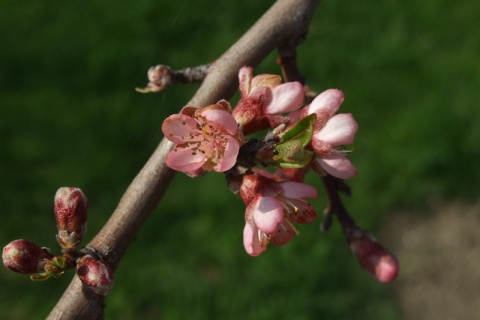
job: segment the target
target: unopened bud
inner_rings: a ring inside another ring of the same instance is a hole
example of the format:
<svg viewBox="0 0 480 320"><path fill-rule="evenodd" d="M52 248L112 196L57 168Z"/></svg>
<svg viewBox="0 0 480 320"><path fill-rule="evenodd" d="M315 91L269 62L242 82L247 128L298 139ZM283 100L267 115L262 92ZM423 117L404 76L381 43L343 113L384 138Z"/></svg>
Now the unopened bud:
<svg viewBox="0 0 480 320"><path fill-rule="evenodd" d="M89 255L86 255L81 258L77 264L77 274L82 282L92 290L96 293L102 295L107 295L111 290L113 286L114 282L114 273L112 268L111 268L101 260L98 260Z"/></svg>
<svg viewBox="0 0 480 320"><path fill-rule="evenodd" d="M84 194L80 189L71 187L63 187L57 190L54 203L54 211L58 230L57 239L62 248L70 249L74 249L86 232L87 226L87 199Z"/></svg>
<svg viewBox="0 0 480 320"><path fill-rule="evenodd" d="M13 241L4 247L2 256L4 265L12 271L24 274L30 274L41 273L45 271L44 268L46 262L54 257L47 249L45 249L40 247L34 243L29 241L20 239Z"/></svg>
<svg viewBox="0 0 480 320"><path fill-rule="evenodd" d="M399 263L395 256L378 243L373 236L362 230L358 229L347 235L347 241L351 249L362 267L363 268L370 273L381 283L388 283L394 280L398 274L399 270Z"/></svg>

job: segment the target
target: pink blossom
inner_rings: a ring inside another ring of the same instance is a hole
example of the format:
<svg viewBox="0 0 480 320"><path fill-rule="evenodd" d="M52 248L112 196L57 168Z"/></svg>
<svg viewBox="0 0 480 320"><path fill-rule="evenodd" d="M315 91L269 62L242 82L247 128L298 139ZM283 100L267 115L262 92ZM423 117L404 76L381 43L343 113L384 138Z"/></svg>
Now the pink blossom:
<svg viewBox="0 0 480 320"><path fill-rule="evenodd" d="M313 169L320 173L326 172L331 175L343 179L347 179L351 178L357 174L357 170L346 156L348 152L337 148L344 145L352 144L358 128L358 124L351 114L335 114L338 110L344 99L344 95L340 90L334 89L329 89L318 95L306 109L308 114L316 113L317 119L311 144L318 157L312 165Z"/></svg>
<svg viewBox="0 0 480 320"><path fill-rule="evenodd" d="M180 114L171 115L163 122L162 130L166 138L176 144L173 150L167 155L166 164L171 168L178 171L184 172L191 176L197 176L201 175L206 171L214 170L218 172L224 172L230 169L235 165L240 146L243 142L242 136L238 129L238 125L230 112L230 105L225 100L218 103L201 109L190 107L185 107Z"/></svg>
<svg viewBox="0 0 480 320"><path fill-rule="evenodd" d="M289 112L299 108L303 103L304 98L303 85L298 82L293 82L281 83L281 77L277 75L263 74L253 77L253 68L244 66L239 71L239 76L241 99L233 111L233 115L238 123L242 125L245 134L268 128L277 126L289 120L279 115L283 113Z"/></svg>
<svg viewBox="0 0 480 320"><path fill-rule="evenodd" d="M388 283L392 281L397 277L399 270L399 263L395 256L377 242L372 235L360 229L357 229L347 235L347 241L351 249L361 266L373 276L378 281L382 283Z"/></svg>
<svg viewBox="0 0 480 320"><path fill-rule="evenodd" d="M316 198L317 194L316 189L309 185L302 183L289 181L277 182L265 176L257 174L249 174L244 176L242 184L240 188L240 194L244 202L247 206L246 211L246 222L244 230L244 246L248 254L256 256L265 250L270 241L277 245L283 245L292 239L294 233L298 233L293 224L294 223L302 224L309 223L315 220L316 216L316 212L308 202L302 198L308 197L311 198Z"/></svg>

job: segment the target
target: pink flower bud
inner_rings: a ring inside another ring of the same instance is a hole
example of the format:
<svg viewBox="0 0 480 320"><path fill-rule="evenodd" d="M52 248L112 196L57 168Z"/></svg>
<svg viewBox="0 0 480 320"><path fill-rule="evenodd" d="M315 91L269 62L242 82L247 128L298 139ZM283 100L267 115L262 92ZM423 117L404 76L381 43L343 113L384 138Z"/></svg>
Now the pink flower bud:
<svg viewBox="0 0 480 320"><path fill-rule="evenodd" d="M399 263L395 256L378 243L373 236L363 230L357 229L347 236L347 241L351 249L362 267L363 268L370 273L381 283L388 283L394 280L398 274L399 270Z"/></svg>
<svg viewBox="0 0 480 320"><path fill-rule="evenodd" d="M102 295L107 295L111 290L113 286L114 282L114 273L113 269L108 266L105 262L98 260L89 255L85 255L87 256L83 256L77 264L77 274L82 282L92 290L96 293Z"/></svg>
<svg viewBox="0 0 480 320"><path fill-rule="evenodd" d="M24 274L32 274L44 272L45 263L49 260L53 258L53 255L46 249L40 247L29 241L20 239L13 241L4 247L2 256L4 265L12 271Z"/></svg>
<svg viewBox="0 0 480 320"><path fill-rule="evenodd" d="M85 234L87 227L87 199L84 194L80 189L71 187L63 187L57 190L54 203L54 211L58 229L57 240L62 247L63 248L71 249L75 247Z"/></svg>

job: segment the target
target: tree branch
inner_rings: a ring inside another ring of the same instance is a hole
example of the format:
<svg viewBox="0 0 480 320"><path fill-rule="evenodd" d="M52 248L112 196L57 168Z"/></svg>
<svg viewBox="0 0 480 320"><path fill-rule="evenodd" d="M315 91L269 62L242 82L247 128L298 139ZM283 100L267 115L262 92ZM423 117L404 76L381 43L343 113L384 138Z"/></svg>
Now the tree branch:
<svg viewBox="0 0 480 320"><path fill-rule="evenodd" d="M258 20L256 24L210 67L206 78L197 92L187 104L191 106L202 107L230 97L234 92L238 84L237 75L239 68L245 65L256 66L274 49L290 43L298 44L305 38L311 18L319 0L279 0ZM173 145L167 140L163 139L148 161L127 189L116 209L105 225L88 245L98 251L115 270L142 225L152 211L157 205L167 188L174 174L165 164L165 158ZM103 319L104 298L84 288L76 275L71 283L47 319Z"/></svg>

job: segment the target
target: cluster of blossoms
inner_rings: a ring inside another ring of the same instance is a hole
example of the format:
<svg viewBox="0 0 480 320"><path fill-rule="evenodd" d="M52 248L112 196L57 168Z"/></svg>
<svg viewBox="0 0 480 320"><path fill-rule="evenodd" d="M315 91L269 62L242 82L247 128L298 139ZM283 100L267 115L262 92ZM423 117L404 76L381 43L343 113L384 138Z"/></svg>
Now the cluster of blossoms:
<svg viewBox="0 0 480 320"><path fill-rule="evenodd" d="M336 114L344 99L343 93L336 89L329 89L320 94L309 104L304 103L304 86L298 82L282 83L281 76L266 74L253 76L253 68L244 67L239 70L239 88L241 97L234 109L224 100L201 109L186 106L179 114L170 115L163 123L162 130L166 138L176 144L165 160L169 167L193 177L198 177L209 171L222 172L226 174L228 184L233 193L239 193L246 207L243 243L247 253L255 257L265 251L269 243L280 245L287 244L298 232L294 225L314 222L317 216L316 211L305 198L317 198L316 188L302 182L309 168L322 176L329 175L341 179L350 179L358 173L347 156L350 150L344 147L353 143L358 127L357 123L351 114ZM270 130L263 139L252 138L248 140L244 137L261 130ZM377 275L376 264L361 264L373 274ZM380 258L378 250L370 250L369 262ZM397 275L395 271L389 273L390 278L383 277L380 281L389 282ZM392 270L398 270L398 263L392 258L390 266ZM275 173L257 168L256 166L274 168ZM354 252L358 246L351 245Z"/></svg>
<svg viewBox="0 0 480 320"><path fill-rule="evenodd" d="M31 280L42 280L62 275L66 270L76 268L77 274L84 285L97 294L106 295L111 291L114 283L114 272L95 251L86 249L76 250L87 229L87 199L81 189L70 187L62 187L56 192L54 203L54 210L58 231L56 238L62 249L62 255L54 256L48 248L41 247L30 241L22 239L12 241L3 248L3 263L9 269L15 272L30 275Z"/></svg>
<svg viewBox="0 0 480 320"><path fill-rule="evenodd" d="M199 177L210 171L225 173L230 190L240 195L246 207L243 241L246 252L252 256L257 256L267 249L268 244L283 245L290 241L298 232L295 225L312 223L318 214L306 198L315 199L318 191L312 186L303 182L306 172L311 169L323 177L330 176L340 179L350 179L358 173L347 156L350 151L346 146L352 144L358 128L357 123L351 114L336 114L344 100L343 92L336 89L329 89L320 94L309 104L304 103L304 86L298 82L282 83L281 76L265 74L253 76L253 68L244 67L239 70L239 88L241 97L234 109L225 99L201 109L187 106L178 114L171 115L163 122L162 130L166 138L176 144L167 156L166 163L169 167L193 177ZM15 240L3 248L3 264L12 271L31 275L31 280L42 280L63 274L66 270L75 268L81 281L97 294L105 295L109 293L114 283L114 272L99 254L88 248L77 249L86 231L87 217L87 199L80 189L65 187L58 190L55 197L54 211L58 227L57 240L62 249L62 255L55 256L47 249L26 240ZM371 273L379 282L391 282L398 274L398 261L371 236L354 225L344 229L347 241L361 266ZM245 136L267 129L265 137L261 139L253 138L246 140ZM274 169L269 171L257 167Z"/></svg>

